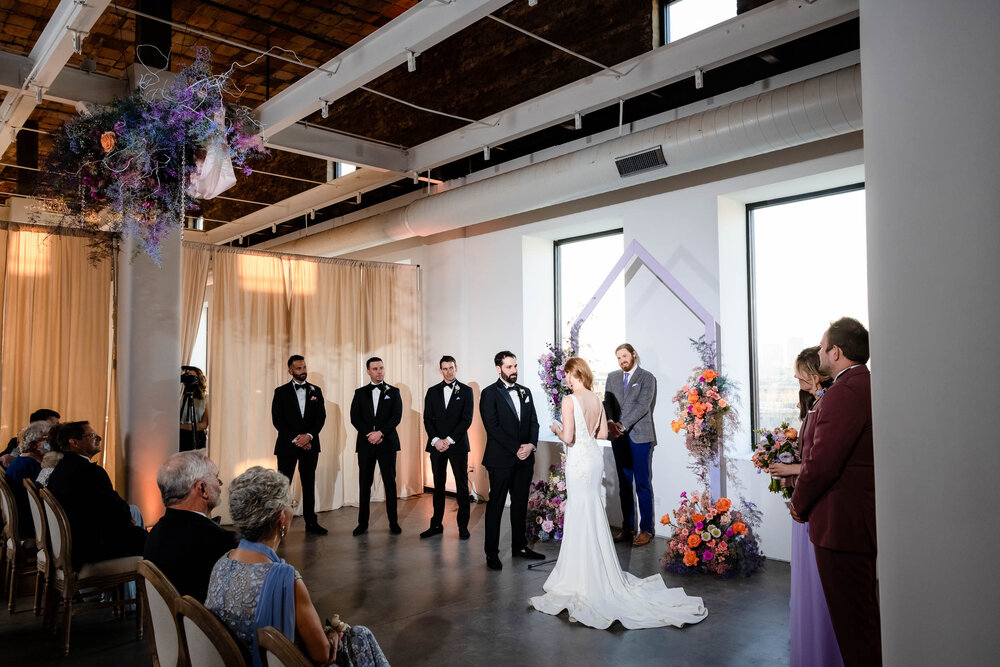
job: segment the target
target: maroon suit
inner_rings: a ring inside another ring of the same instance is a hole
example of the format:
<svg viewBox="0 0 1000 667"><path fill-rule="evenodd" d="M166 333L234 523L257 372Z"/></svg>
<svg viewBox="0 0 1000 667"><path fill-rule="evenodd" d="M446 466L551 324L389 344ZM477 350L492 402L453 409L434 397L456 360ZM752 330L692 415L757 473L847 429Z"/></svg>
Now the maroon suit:
<svg viewBox="0 0 1000 667"><path fill-rule="evenodd" d="M846 666L881 664L880 623L875 566L877 552L870 370L861 365L843 372L817 403L806 421L802 436L802 467L791 502L797 514L809 522L810 538L814 545L818 569L838 642Z"/></svg>

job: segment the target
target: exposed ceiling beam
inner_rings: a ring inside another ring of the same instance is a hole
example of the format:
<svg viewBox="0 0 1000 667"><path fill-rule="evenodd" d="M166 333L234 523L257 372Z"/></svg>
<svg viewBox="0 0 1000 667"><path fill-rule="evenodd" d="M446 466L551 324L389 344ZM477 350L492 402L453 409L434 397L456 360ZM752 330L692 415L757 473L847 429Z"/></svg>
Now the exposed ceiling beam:
<svg viewBox="0 0 1000 667"><path fill-rule="evenodd" d="M257 112L264 136L271 137L289 126L321 109L322 100L332 103L407 61L407 51L418 55L512 1L510 0L468 0L446 3L439 0L424 0L393 20L259 106Z"/></svg>
<svg viewBox="0 0 1000 667"><path fill-rule="evenodd" d="M268 137L266 145L280 150L340 162L345 162L363 167L400 172L405 171L407 166L407 154L403 149L339 133L323 128L302 123L297 123L287 127L276 135Z"/></svg>
<svg viewBox="0 0 1000 667"><path fill-rule="evenodd" d="M61 0L28 56L31 66L18 90L7 93L0 108L0 156L6 151L13 139L11 128L19 128L28 120L38 101L43 98L45 90L52 85L74 52L74 44L78 47L109 4L111 0L87 0L86 4L75 0Z"/></svg>
<svg viewBox="0 0 1000 667"><path fill-rule="evenodd" d="M583 114L693 76L694 69L700 69L710 78L712 69L857 17L859 12L859 0L828 0L807 4L794 0L777 0L679 41L652 50L614 67L627 73L619 78L602 71L484 119L485 123L467 126L409 149L409 172L422 172L483 150L483 146L495 146L553 125L572 120L577 112Z"/></svg>
<svg viewBox="0 0 1000 667"><path fill-rule="evenodd" d="M43 96L46 101L52 101L73 106L78 102L104 103L128 93L128 81L124 78L118 78L66 67L62 69L49 88L45 90ZM31 60L26 56L0 52L0 90L7 92L17 92L21 90L24 80L31 68Z"/></svg>

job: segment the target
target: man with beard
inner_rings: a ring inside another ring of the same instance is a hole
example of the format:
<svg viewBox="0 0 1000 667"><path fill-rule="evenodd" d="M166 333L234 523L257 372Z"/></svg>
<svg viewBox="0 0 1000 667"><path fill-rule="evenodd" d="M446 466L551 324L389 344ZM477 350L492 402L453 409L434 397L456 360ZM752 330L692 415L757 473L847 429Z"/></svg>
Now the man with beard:
<svg viewBox="0 0 1000 667"><path fill-rule="evenodd" d="M155 564L173 584L181 595L190 595L201 602L205 601L211 571L215 563L221 556L238 545L236 534L222 528L209 517L219 502L222 488L217 466L205 454L205 449L177 453L168 458L158 472L157 482L166 511L150 532L145 544L144 558Z"/></svg>
<svg viewBox="0 0 1000 667"><path fill-rule="evenodd" d="M325 403L320 387L306 382L307 368L302 355L292 355L288 361L288 372L293 380L275 389L272 404L272 422L278 433L274 449L278 470L291 481L298 463L303 499L303 515L306 525L306 532L323 535L329 532L318 523L315 511L315 475L320 449L319 434L325 423L326 416Z"/></svg>
<svg viewBox="0 0 1000 667"><path fill-rule="evenodd" d="M530 390L517 384L517 358L512 352L504 350L495 355L495 364L499 377L497 382L484 388L480 400L480 412L487 435L483 464L489 474L490 488L485 520L485 550L487 565L491 570L502 570L502 564L499 558L500 525L508 493L510 497L510 514L512 556L541 561L545 556L528 548L526 533L527 504L534 463L534 452L537 447L539 426Z"/></svg>

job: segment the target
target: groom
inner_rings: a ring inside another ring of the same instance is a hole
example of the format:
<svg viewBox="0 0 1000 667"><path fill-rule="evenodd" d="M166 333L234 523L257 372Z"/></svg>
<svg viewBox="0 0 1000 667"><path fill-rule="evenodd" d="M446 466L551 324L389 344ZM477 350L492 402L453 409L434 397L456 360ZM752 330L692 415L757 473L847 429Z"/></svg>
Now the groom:
<svg viewBox="0 0 1000 667"><path fill-rule="evenodd" d="M487 565L491 570L502 570L499 554L500 525L508 493L510 497L510 515L512 550L512 556L541 561L545 556L528 548L526 534L527 503L534 465L534 453L538 440L539 426L530 390L517 384L517 358L511 351L502 351L495 355L495 364L499 377L497 382L484 388L480 398L480 410L487 437L483 461L489 476L490 490L485 519L485 550Z"/></svg>

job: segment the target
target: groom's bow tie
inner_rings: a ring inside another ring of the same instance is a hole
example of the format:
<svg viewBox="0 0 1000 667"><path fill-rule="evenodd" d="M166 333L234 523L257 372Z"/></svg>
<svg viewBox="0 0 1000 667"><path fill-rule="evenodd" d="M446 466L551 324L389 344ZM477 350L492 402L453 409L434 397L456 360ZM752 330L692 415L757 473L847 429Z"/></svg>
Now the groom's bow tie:
<svg viewBox="0 0 1000 667"><path fill-rule="evenodd" d="M517 391L517 386L516 384L506 388L509 392L513 391Z"/></svg>
<svg viewBox="0 0 1000 667"><path fill-rule="evenodd" d="M303 384L296 384L295 387L296 390L304 390L308 387L307 386L304 382Z"/></svg>
<svg viewBox="0 0 1000 667"><path fill-rule="evenodd" d="M377 388L381 391L385 391L387 385L383 382L378 384L372 384L373 388Z"/></svg>
<svg viewBox="0 0 1000 667"><path fill-rule="evenodd" d="M445 383L445 387L446 386L449 388L454 390L455 386L457 383L454 381L450 383Z"/></svg>

